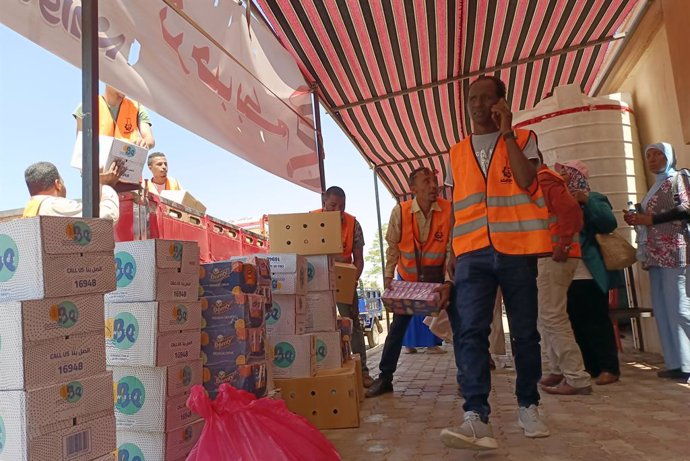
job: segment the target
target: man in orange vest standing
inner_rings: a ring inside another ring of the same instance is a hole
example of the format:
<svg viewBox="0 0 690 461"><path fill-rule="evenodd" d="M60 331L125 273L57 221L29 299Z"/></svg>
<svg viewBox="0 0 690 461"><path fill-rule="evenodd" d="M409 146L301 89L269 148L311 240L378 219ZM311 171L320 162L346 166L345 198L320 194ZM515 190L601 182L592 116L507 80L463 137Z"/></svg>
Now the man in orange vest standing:
<svg viewBox="0 0 690 461"><path fill-rule="evenodd" d="M357 270L356 278L358 281L364 267L364 259L363 255L364 239L361 226L355 217L345 212L346 196L343 189L333 185L327 189L322 198L322 209L314 212L331 211L337 211L341 213L343 254L335 257L338 262L353 264ZM355 289L352 304L337 303L337 307L341 316L351 318L353 323L353 333L351 339L351 345L353 353L360 354L364 386L368 388L372 385L373 381L369 374L363 331L359 316L358 296Z"/></svg>
<svg viewBox="0 0 690 461"><path fill-rule="evenodd" d="M111 86L106 85L104 94L99 97L99 134L125 140L147 149L154 148L155 140L152 132L150 119L147 109L137 102L128 98L121 92ZM77 124L77 131L82 131L83 110L81 103L73 113Z"/></svg>
<svg viewBox="0 0 690 461"><path fill-rule="evenodd" d="M489 335L497 289L501 289L509 321L516 372L516 393L518 404L518 420L526 437L547 437L549 432L538 411L539 395L538 382L541 377L540 337L537 328L537 258L551 253L548 213L536 176L536 169L528 159L538 157L536 136L530 131L512 129L512 112L505 100L506 86L499 78L483 76L476 79L470 86L465 105L473 123L473 133L450 149L450 165L453 181L453 203L454 221L452 247L456 258L455 273L455 315L448 317L455 320L456 360L459 364L464 402L464 420L461 426L441 430L441 441L451 448L490 449L498 447L489 420L490 408L488 400L491 389L491 378L489 366Z"/></svg>
<svg viewBox="0 0 690 461"><path fill-rule="evenodd" d="M161 152L153 152L155 153L149 154L147 162L149 170L151 171L152 177L148 182L148 190L150 193L159 194L164 190L182 190L180 183L174 178L168 175L168 163L165 154Z"/></svg>
<svg viewBox="0 0 690 461"><path fill-rule="evenodd" d="M386 270L384 276L384 284L387 289L393 278L393 273L396 268L401 279L407 281L419 281L443 283L442 287L437 290L441 293L438 307L443 309L447 308L452 282L446 280L446 262L450 251L451 205L449 201L438 197L438 185L436 176L429 168L421 167L411 172L408 181L414 198L396 205L391 213L386 238L388 245L386 256ZM394 314L390 329L387 335L379 366L381 372L370 388L366 391L366 397L373 397L393 391L392 380L401 351L404 335L414 316L410 315Z"/></svg>
<svg viewBox="0 0 690 461"><path fill-rule="evenodd" d="M578 265L578 261L582 256L579 240L579 233L583 224L583 214L579 204L569 191L563 177L546 166L540 154L540 158L536 163L542 163L537 169L537 176L549 213L549 225L553 253L551 257L541 258L538 263L538 289L539 309L538 326L542 339L542 346L546 352L550 369L548 374L539 381L544 392L561 395L592 394L591 378L585 369L581 351L575 339L570 320L567 311L567 294Z"/></svg>

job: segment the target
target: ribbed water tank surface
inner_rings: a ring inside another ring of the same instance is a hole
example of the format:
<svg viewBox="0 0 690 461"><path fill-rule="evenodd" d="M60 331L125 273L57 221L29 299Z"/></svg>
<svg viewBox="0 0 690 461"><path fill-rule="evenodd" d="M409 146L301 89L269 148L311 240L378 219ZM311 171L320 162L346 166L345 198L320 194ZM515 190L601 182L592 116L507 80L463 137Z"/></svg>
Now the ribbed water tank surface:
<svg viewBox="0 0 690 461"><path fill-rule="evenodd" d="M546 164L551 167L557 162L580 160L589 167L591 190L606 194L613 206L620 232L632 242L635 238L632 229L623 221L622 210L627 208L627 201L638 203L647 191L643 161L634 114L630 105L630 95L619 94L593 98L582 93L577 85L568 85L555 88L552 96L543 100L532 109L516 113L513 122L515 127L533 130L537 134L540 148Z"/></svg>

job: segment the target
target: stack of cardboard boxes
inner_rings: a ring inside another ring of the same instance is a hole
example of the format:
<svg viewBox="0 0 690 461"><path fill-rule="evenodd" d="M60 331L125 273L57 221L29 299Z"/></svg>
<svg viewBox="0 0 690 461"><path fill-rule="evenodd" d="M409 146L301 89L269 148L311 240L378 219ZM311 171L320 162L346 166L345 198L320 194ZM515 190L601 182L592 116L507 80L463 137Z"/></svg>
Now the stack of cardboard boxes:
<svg viewBox="0 0 690 461"><path fill-rule="evenodd" d="M161 240L145 240L119 243L115 245L116 291L105 296L106 342L106 354L108 366L113 372L113 387L116 393L115 410L117 425L117 445L120 459L156 459L168 461L184 460L200 435L203 422L185 406L191 386L202 383L202 367L200 353L201 304L198 299L199 246L196 242Z"/></svg>
<svg viewBox="0 0 690 461"><path fill-rule="evenodd" d="M336 322L336 301L353 303L356 271L350 264L339 270L331 255L342 253L340 217L337 213L312 214L271 215L268 220L271 231L271 249L277 252L270 254L274 288L274 304L268 320L270 341L274 350L273 371L276 385L291 410L305 417L317 427L323 429L359 427L359 388L356 371L349 356L344 357L341 331ZM278 253L278 251L293 251L297 253Z"/></svg>
<svg viewBox="0 0 690 461"><path fill-rule="evenodd" d="M264 397L271 386L269 370L266 359L266 338L265 315L267 307L271 301L271 280L268 260L254 255L201 265L199 274L202 314L201 354L203 363L203 379L204 385L211 398L215 398L220 385L226 383L238 388L252 393L257 397Z"/></svg>
<svg viewBox="0 0 690 461"><path fill-rule="evenodd" d="M115 279L112 272L114 247L112 222L107 220L76 218L38 217L0 223L0 307L4 320L0 325L0 461L26 461L59 460L82 461L101 459L116 449L111 373L106 371L105 349L102 336L103 326L103 294L114 289Z"/></svg>

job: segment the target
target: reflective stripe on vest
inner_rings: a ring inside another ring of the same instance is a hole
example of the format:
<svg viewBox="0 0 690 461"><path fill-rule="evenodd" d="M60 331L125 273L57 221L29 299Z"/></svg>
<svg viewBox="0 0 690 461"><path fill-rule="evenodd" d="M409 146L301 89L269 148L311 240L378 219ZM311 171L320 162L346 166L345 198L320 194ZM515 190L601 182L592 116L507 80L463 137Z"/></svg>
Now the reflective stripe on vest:
<svg viewBox="0 0 690 461"><path fill-rule="evenodd" d="M455 185L453 191L453 208L455 219L453 231L453 248L456 256L472 251L492 246L499 253L515 255L539 255L551 253L551 246L548 225L548 213L541 189L537 186L535 192L531 195L525 190L519 187L513 176L505 140L499 136L493 151L487 175L483 174L473 149L470 136L453 146L450 153L451 167ZM516 130L516 141L521 148L527 145L531 133L526 130Z"/></svg>
<svg viewBox="0 0 690 461"><path fill-rule="evenodd" d="M138 122L139 104L127 98L122 100L118 113L116 122L113 120L111 111L102 95L99 99L99 134L135 142L139 137Z"/></svg>
<svg viewBox="0 0 690 461"><path fill-rule="evenodd" d="M352 264L354 260L352 253L354 245L354 231L356 218L345 212L341 212L341 229L343 252L341 256L337 258L338 262L343 262ZM313 210L312 213L319 213L324 212L322 208L317 210Z"/></svg>
<svg viewBox="0 0 690 461"><path fill-rule="evenodd" d="M428 234L425 242L420 242L419 226L412 208L413 199L401 203L401 235L398 247L400 254L397 266L397 272L404 281L418 281L418 273L415 252L415 240L417 243L417 247L420 259L420 266L445 266L447 245L450 237L450 220L451 206L450 202L439 197L436 202L441 210L432 211L430 217L431 221Z"/></svg>

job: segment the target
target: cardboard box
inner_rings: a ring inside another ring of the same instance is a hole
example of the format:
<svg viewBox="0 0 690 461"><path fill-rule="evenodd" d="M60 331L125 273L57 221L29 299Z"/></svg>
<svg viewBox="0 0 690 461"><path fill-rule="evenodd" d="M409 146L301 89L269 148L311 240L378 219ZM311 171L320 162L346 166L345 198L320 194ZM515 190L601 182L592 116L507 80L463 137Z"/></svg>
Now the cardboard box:
<svg viewBox="0 0 690 461"><path fill-rule="evenodd" d="M325 292L318 292L308 293L306 297L307 314L306 332L331 331L336 331L336 304L333 296L333 292L327 291Z"/></svg>
<svg viewBox="0 0 690 461"><path fill-rule="evenodd" d="M316 256L307 256L307 289L309 292L318 291L336 291L336 276L333 256L325 255L318 255Z"/></svg>
<svg viewBox="0 0 690 461"><path fill-rule="evenodd" d="M272 274L272 290L273 294L305 294L307 282L307 262L305 257L297 254L287 254L273 253L266 256L269 260Z"/></svg>
<svg viewBox="0 0 690 461"><path fill-rule="evenodd" d="M90 461L118 461L117 456L117 452L114 451L105 455L92 460ZM114 422L114 417L113 419L113 424Z"/></svg>
<svg viewBox="0 0 690 461"><path fill-rule="evenodd" d="M175 381L179 383L179 369L175 369L171 372L169 367L113 367L113 386L116 395L115 412L117 428L126 430L152 432L166 432L182 427L195 421L200 418L186 407L187 393L170 396L169 391L170 372L175 375ZM196 376L183 375L188 388L192 385L201 383L201 373L197 372Z"/></svg>
<svg viewBox="0 0 690 461"><path fill-rule="evenodd" d="M0 267L0 298L3 302L65 297L95 293L103 293L113 290L115 286L115 279L111 269L114 265L113 253L114 239L112 220L98 219L54 217L36 217L9 221L0 223L0 253L2 260Z"/></svg>
<svg viewBox="0 0 690 461"><path fill-rule="evenodd" d="M0 324L0 390L24 390L40 388L64 381L70 381L105 372L105 349L101 333L56 338L35 342L23 342L21 327L4 322Z"/></svg>
<svg viewBox="0 0 690 461"><path fill-rule="evenodd" d="M272 373L275 378L283 378L306 377L313 376L316 372L316 358L315 354L316 338L313 334L306 334L304 335L276 335L271 337L270 343L273 349Z"/></svg>
<svg viewBox="0 0 690 461"><path fill-rule="evenodd" d="M217 326L226 325L257 328L263 326L265 321L265 301L263 296L243 293L217 296L209 296L201 298L202 319L202 328L213 328Z"/></svg>
<svg viewBox="0 0 690 461"><path fill-rule="evenodd" d="M306 273L307 261L306 257L293 253L271 253L266 255L269 262L271 271L273 274L278 273Z"/></svg>
<svg viewBox="0 0 690 461"><path fill-rule="evenodd" d="M139 184L142 176L143 167L147 162L147 154L148 150L144 148L131 143L125 140L108 136L99 135L99 166L107 169L117 159L122 159L124 162L125 171L119 182L134 184ZM82 135L82 131L78 131L70 165L75 168L81 171L82 167L82 150L83 146Z"/></svg>
<svg viewBox="0 0 690 461"><path fill-rule="evenodd" d="M201 332L201 355L204 365L233 363L239 365L255 360L263 360L266 356L265 338L266 334L264 327L254 328L228 327L207 328Z"/></svg>
<svg viewBox="0 0 690 461"><path fill-rule="evenodd" d="M116 446L115 419L112 410L94 414L90 414L48 425L39 427L29 427L22 412L20 397L16 395L18 404L0 408L0 424L3 428L0 461L33 461L54 460L87 461L114 460L113 452Z"/></svg>
<svg viewBox="0 0 690 461"><path fill-rule="evenodd" d="M302 416L319 429L334 429L359 427L359 404L355 371L351 369L335 370L337 371L319 372L315 377L290 379L276 379L276 387L281 388L281 395L290 410Z"/></svg>
<svg viewBox="0 0 690 461"><path fill-rule="evenodd" d="M336 262L334 265L336 277L336 303L353 304L357 285L357 269L354 265Z"/></svg>
<svg viewBox="0 0 690 461"><path fill-rule="evenodd" d="M358 354L352 354L346 358L343 363L343 369L351 369L355 371L357 384L358 397L360 402L363 402L365 398L365 389L363 385L363 376L361 364L361 356Z"/></svg>
<svg viewBox="0 0 690 461"><path fill-rule="evenodd" d="M340 331L335 331L333 332L317 332L313 334L316 336L316 343L315 347L317 371L336 369L341 368L343 359L341 345L341 340Z"/></svg>
<svg viewBox="0 0 690 461"><path fill-rule="evenodd" d="M295 295L274 295L271 310L266 313L266 327L268 335L283 334L295 334L297 335L306 333L307 312L305 296Z"/></svg>
<svg viewBox="0 0 690 461"><path fill-rule="evenodd" d="M235 258L225 261L203 264L199 268L199 282L201 287L200 296L213 296L237 293L254 294L261 294L260 286L270 288L272 284L270 266L267 259L258 257L246 257L242 258Z"/></svg>
<svg viewBox="0 0 690 461"><path fill-rule="evenodd" d="M206 214L207 207L204 205L187 191L183 190L164 190L160 192L161 196L167 199L179 204L197 211L202 215Z"/></svg>
<svg viewBox="0 0 690 461"><path fill-rule="evenodd" d="M274 295L283 294L303 295L307 293L306 282L306 270L302 273L277 273L273 274L272 285L272 292Z"/></svg>
<svg viewBox="0 0 690 461"><path fill-rule="evenodd" d="M186 303L178 302L144 302L140 303L105 303L106 326L105 330L106 356L108 365L151 366L165 366L189 361L199 357L200 345L201 302Z"/></svg>
<svg viewBox="0 0 690 461"><path fill-rule="evenodd" d="M351 356L352 354L351 340L353 332L353 322L351 318L337 317L337 328L340 332L342 356L346 358Z"/></svg>
<svg viewBox="0 0 690 461"><path fill-rule="evenodd" d="M417 282L412 282L393 280L389 288L385 290L382 296L382 300L386 309L396 314L409 315L417 315L434 316L438 315L439 311L437 304L440 294L433 291L442 285L437 283Z"/></svg>
<svg viewBox="0 0 690 461"><path fill-rule="evenodd" d="M238 389L253 393L258 399L266 395L268 387L268 373L270 366L269 362L263 361L254 363L239 365L233 363L204 366L204 385L211 398L215 398L221 384L226 383Z"/></svg>
<svg viewBox="0 0 690 461"><path fill-rule="evenodd" d="M199 439L204 425L204 420L200 420L166 433L121 431L117 431L117 441L118 453L121 460L133 461L137 460L146 461L184 461Z"/></svg>
<svg viewBox="0 0 690 461"><path fill-rule="evenodd" d="M117 290L104 296L106 302L131 302L172 301L189 302L198 300L198 286L199 248L196 242L165 240L157 239L126 242L118 242L115 247L115 261Z"/></svg>
<svg viewBox="0 0 690 461"><path fill-rule="evenodd" d="M4 336L10 327L15 331L11 332L15 337L19 331L24 341L31 342L80 334L99 333L103 331L103 295L99 294L28 301L16 301L0 303L0 310L4 317L4 323L0 325L0 336Z"/></svg>
<svg viewBox="0 0 690 461"><path fill-rule="evenodd" d="M343 250L342 243L342 226L340 212L324 212L317 213L279 214L269 215L269 221L271 250L276 253L294 253L304 255L342 254Z"/></svg>

